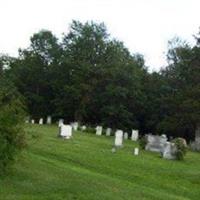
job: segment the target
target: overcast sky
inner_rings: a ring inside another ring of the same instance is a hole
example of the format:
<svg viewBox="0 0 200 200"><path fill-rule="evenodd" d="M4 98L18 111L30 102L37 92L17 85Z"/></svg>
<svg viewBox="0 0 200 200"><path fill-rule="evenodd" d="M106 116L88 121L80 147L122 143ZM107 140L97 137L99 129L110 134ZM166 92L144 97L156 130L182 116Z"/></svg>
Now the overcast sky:
<svg viewBox="0 0 200 200"><path fill-rule="evenodd" d="M167 51L167 41L171 39L175 36L179 36L192 44L194 41L192 35L198 32L200 24L200 0L0 0L0 53L7 53L12 56L16 56L19 48L26 48L29 44L29 39L32 34L42 29L49 29L60 38L64 32L67 33L72 19L83 21L92 20L105 23L111 36L124 42L131 52L139 52L145 56L146 64L153 70L159 70L160 67L165 66L166 62L165 56Z"/></svg>

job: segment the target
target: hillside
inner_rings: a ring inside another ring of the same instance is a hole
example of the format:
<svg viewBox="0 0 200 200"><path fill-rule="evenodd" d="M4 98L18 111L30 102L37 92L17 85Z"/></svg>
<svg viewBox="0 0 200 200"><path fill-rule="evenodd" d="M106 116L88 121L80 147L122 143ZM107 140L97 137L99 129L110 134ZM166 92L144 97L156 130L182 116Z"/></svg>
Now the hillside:
<svg viewBox="0 0 200 200"><path fill-rule="evenodd" d="M9 176L0 180L0 200L61 200L65 199L69 200L73 199L84 200L135 200L196 200L200 200L200 154L189 152L183 162L164 160L159 157L160 154L142 151L138 156L133 156L133 147L138 145L129 140L124 142L124 147L115 153L111 153L114 137L98 136L91 134L78 132L74 134L73 139L69 140L63 140L57 137L58 129L56 126L51 126L27 125L26 128L28 140L28 147L20 156Z"/></svg>

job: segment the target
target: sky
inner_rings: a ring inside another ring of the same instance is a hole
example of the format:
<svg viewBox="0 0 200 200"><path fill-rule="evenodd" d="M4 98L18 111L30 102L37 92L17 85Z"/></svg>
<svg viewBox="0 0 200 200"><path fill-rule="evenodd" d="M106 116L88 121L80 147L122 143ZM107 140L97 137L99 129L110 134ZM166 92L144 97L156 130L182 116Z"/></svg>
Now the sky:
<svg viewBox="0 0 200 200"><path fill-rule="evenodd" d="M151 71L157 71L162 67L167 66L166 57L168 41L177 36L187 41L192 45L195 43L193 35L198 33L200 25L200 0L0 0L0 53L7 54L14 56L18 56L18 49L28 47L30 43L30 37L35 33L43 29L51 30L57 37L61 38L64 33L68 33L70 24L73 19L83 22L89 21L102 22L106 24L108 31L113 38L123 41L125 45L129 49L131 53L139 53L143 54L147 65Z"/></svg>

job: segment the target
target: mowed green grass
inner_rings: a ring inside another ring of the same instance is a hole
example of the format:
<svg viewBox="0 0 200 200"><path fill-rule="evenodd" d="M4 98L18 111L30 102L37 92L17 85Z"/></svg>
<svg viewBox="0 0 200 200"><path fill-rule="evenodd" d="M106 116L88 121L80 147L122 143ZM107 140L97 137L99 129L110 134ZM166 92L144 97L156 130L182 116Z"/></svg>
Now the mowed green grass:
<svg viewBox="0 0 200 200"><path fill-rule="evenodd" d="M0 178L0 200L65 200L77 199L84 200L166 200L200 200L200 154L189 152L183 162L164 160L156 153L141 151L139 156L133 156L133 148L139 144L129 141L125 141L124 146L115 153L111 152L114 140L114 137L98 136L86 133L76 132L71 140L64 140L57 137L58 129L56 126L50 126L28 125L26 128L28 140L28 147L23 152L14 166L11 174L4 178Z"/></svg>

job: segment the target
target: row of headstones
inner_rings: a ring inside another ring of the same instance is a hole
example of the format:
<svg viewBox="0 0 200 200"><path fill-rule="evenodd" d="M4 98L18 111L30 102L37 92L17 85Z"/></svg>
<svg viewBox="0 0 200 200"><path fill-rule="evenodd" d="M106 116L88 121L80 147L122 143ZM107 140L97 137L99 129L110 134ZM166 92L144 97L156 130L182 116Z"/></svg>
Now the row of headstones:
<svg viewBox="0 0 200 200"><path fill-rule="evenodd" d="M128 139L128 134L126 131L124 134L122 130L118 130L115 132L115 136L125 139ZM131 140L136 141L138 140L139 136L139 131L137 130L132 130ZM96 135L101 136L103 132L103 127L101 126L97 126L96 129ZM73 130L76 131L78 130L78 122L74 122L70 124ZM58 127L65 126L70 126L68 125L64 125L64 120L60 119L58 123ZM111 136L112 129L111 128L107 128L106 131L106 136ZM82 131L85 131L86 130L86 126L84 125L80 127Z"/></svg>
<svg viewBox="0 0 200 200"><path fill-rule="evenodd" d="M139 131L137 130L132 130L131 140L136 141L138 140L139 135ZM96 129L96 135L101 136L103 132L103 127L101 126L97 126ZM115 135L118 134L119 131L121 135L121 131L124 139L128 139L128 134L126 131L123 135L123 131L119 130L117 130L115 134ZM74 122L70 124L75 132L76 131L78 130L78 122ZM107 128L106 131L106 136L111 136L112 129L111 128ZM58 123L58 125L60 128L63 124L64 126L64 120L62 119L60 119ZM87 127L84 125L79 128L83 131L85 131Z"/></svg>
<svg viewBox="0 0 200 200"><path fill-rule="evenodd" d="M172 142L166 141L168 140L166 136L167 135L161 135L161 136L149 134L147 136L146 134L147 143L145 147L145 151L146 150L154 152L158 152L161 153L162 157L166 159L176 159L176 157L175 155L177 150L175 144ZM79 123L75 122L71 124L72 127L70 129L70 125L65 125L61 122L61 135L65 136L66 138L70 138L72 135L72 128L75 130L79 129L78 128L78 124ZM115 134L115 138L114 143L115 147L122 147L123 145L123 141L124 139L128 139L128 134L126 131L124 134L122 130L116 130ZM131 140L133 141L137 141L139 137L139 131L137 130L132 130ZM96 129L96 134L97 136L101 136L103 132L103 127L101 126L97 126ZM110 136L111 134L112 129L111 128L107 128L106 131L106 136ZM136 155L140 154L139 153L139 149L137 148L135 148L134 153ZM82 131L86 130L86 126L84 125L80 127Z"/></svg>
<svg viewBox="0 0 200 200"><path fill-rule="evenodd" d="M117 130L115 133L115 137L117 134L119 138L129 139L128 138L128 133L126 132L122 133L124 132L121 130ZM139 131L137 130L132 130L131 140L136 141L138 140L139 136ZM96 135L100 136L101 134L102 136L103 131L103 127L101 126L97 126L96 129ZM106 136L110 136L112 131L112 130L111 128L107 128L106 131Z"/></svg>
<svg viewBox="0 0 200 200"><path fill-rule="evenodd" d="M175 144L168 141L166 135L161 135L161 136L149 134L149 135L145 136L147 137L147 143L145 147L145 151L146 150L154 152L158 152L161 153L163 158L168 159L175 159L176 148ZM115 146L118 147L122 146L123 142L123 139L128 139L128 133L123 133L123 131L121 130L117 130L115 133ZM139 131L137 130L132 130L131 140L133 141L137 141L139 137ZM101 135L102 133L102 127L98 126L96 129L96 135ZM139 150L137 147L135 150L135 155L138 155L139 151ZM106 134L107 132L110 133L105 135L110 135L111 129L107 129Z"/></svg>
<svg viewBox="0 0 200 200"><path fill-rule="evenodd" d="M149 134L150 135L146 135L147 139L147 143L145 147L145 151L146 150L154 152L158 152L161 153L163 158L168 159L176 159L175 154L177 150L175 144L172 142L167 141L167 139L166 135L161 135L161 136ZM115 133L115 146L118 147L122 146L123 142L123 139L128 139L128 133L123 133L123 131L121 130L117 130ZM131 140L136 141L138 140L139 136L139 131L137 130L132 130ZM99 127L99 125L96 129L96 135L101 135L102 133L102 127ZM135 155L138 155L139 151L139 149L137 148L135 148ZM107 129L107 132L110 133L105 135L110 135L111 129Z"/></svg>
<svg viewBox="0 0 200 200"><path fill-rule="evenodd" d="M28 123L35 124L35 120L33 119L29 120L28 118L27 120L26 118L25 123ZM52 120L51 116L48 116L46 122L48 124L52 124ZM44 119L42 118L39 119L39 124L42 125L44 124Z"/></svg>
<svg viewBox="0 0 200 200"><path fill-rule="evenodd" d="M163 158L170 159L175 159L174 155L176 150L174 143L168 142L167 139L166 135L159 136L150 134L146 136L147 138L147 144L145 148L145 150L147 150L155 152L159 152L162 154ZM72 129L77 132L79 126L78 122L74 122L69 125L64 125L64 120L60 119L58 123L58 125L60 129L59 135L64 138L69 139L72 137ZM115 133L115 146L120 148L123 144L123 139L128 139L128 134L126 131L124 134L122 130L117 130ZM133 141L137 141L139 137L139 131L137 130L132 130L131 140ZM96 129L96 135L101 136L103 132L103 127L101 126L97 126ZM112 131L112 129L107 127L106 132L106 136L110 136ZM47 118L47 124L51 124L52 120L50 115ZM82 131L86 131L86 126L84 125L80 127ZM41 126L43 123L43 118L40 118L39 123ZM199 144L200 140L198 136L195 142ZM139 149L135 149L136 155L137 155L139 151ZM36 122L32 119L31 122L33 124Z"/></svg>
<svg viewBox="0 0 200 200"><path fill-rule="evenodd" d="M59 136L65 139L70 139L72 136L72 130L75 130L75 132L78 128L78 122L71 123L71 125L65 125L63 122L63 120L59 120L59 125L58 123L59 129ZM122 147L123 145L123 139L128 139L128 133L123 133L123 131L122 130L118 130L115 132L115 136L114 145L116 147ZM139 131L137 130L132 130L132 137L131 137L133 141L137 141L137 140L139 136ZM99 126L97 126L96 129L96 135L101 136L103 131L103 127ZM110 136L111 134L111 128L107 128L106 132L106 136ZM134 155L138 155L139 153L139 148L135 148L134 151ZM81 126L81 130L86 130L86 126L84 125L85 126ZM115 151L115 149L112 150Z"/></svg>

